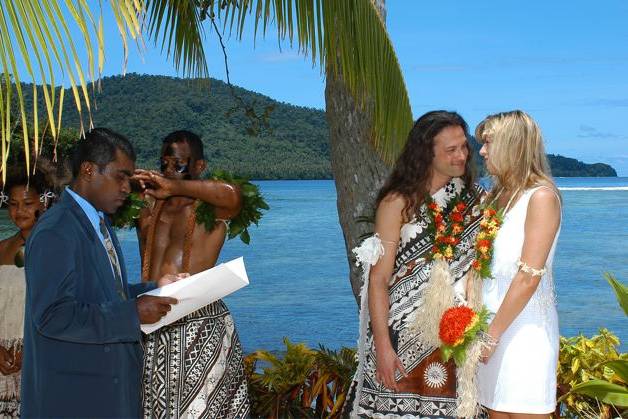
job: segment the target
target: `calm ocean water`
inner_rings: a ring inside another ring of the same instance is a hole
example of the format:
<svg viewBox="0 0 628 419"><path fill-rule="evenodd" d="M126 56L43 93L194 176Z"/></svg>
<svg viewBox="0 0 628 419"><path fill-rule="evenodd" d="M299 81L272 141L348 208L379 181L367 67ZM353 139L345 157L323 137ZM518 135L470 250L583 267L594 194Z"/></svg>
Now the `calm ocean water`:
<svg viewBox="0 0 628 419"><path fill-rule="evenodd" d="M348 281L348 269L342 235L337 219L335 186L332 181L260 181L259 184L271 207L262 220L259 227L251 229L251 245L247 246L236 239L227 242L221 256L221 262L243 256L251 282L249 286L226 298L226 302L234 316L245 351L258 349L281 350L283 337L315 346L322 344L328 347L355 346L358 327L357 306ZM561 335L572 336L580 332L589 335L606 326L620 337L624 352L628 346L628 323L603 275L607 271L613 272L623 283L628 283L628 178L558 178L557 182L563 195L563 223L555 259L555 274ZM139 278L140 263L135 231L119 231L130 278ZM3 210L0 214L0 236L4 237L11 231L7 226L6 214Z"/></svg>

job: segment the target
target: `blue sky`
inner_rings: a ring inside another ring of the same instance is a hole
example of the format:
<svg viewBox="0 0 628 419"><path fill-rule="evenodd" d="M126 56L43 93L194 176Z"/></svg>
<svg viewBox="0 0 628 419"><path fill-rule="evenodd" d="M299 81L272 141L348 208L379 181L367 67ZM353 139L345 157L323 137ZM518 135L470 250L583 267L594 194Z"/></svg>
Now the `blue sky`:
<svg viewBox="0 0 628 419"><path fill-rule="evenodd" d="M528 1L524 2L492 1L445 1L387 0L387 27L400 61L409 93L413 112L416 117L431 109L457 110L466 118L472 129L486 114L518 108L530 113L542 127L548 153L561 154L588 162L604 162L613 165L621 176L628 176L628 3L615 0L601 2L579 1ZM271 31L265 40L259 38L254 48L251 35L240 42L233 38L227 40L231 79L233 83L288 103L324 109L324 81L319 69L287 44L279 51L275 34ZM173 66L150 44L141 59L135 48L131 48L127 72L177 76ZM107 51L108 55L104 75L121 74L122 54L114 22L106 12L105 18ZM206 47L212 77L223 79L225 75L221 52L215 36L208 25Z"/></svg>

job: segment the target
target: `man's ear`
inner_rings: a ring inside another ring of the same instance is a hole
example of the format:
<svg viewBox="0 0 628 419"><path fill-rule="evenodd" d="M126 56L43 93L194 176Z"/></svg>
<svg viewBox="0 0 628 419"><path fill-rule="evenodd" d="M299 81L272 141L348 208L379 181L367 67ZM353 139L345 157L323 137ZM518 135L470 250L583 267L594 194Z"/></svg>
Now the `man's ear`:
<svg viewBox="0 0 628 419"><path fill-rule="evenodd" d="M86 161L82 163L81 164L79 172L79 176L89 181L92 177L94 173L98 168L96 164L92 162L88 162Z"/></svg>

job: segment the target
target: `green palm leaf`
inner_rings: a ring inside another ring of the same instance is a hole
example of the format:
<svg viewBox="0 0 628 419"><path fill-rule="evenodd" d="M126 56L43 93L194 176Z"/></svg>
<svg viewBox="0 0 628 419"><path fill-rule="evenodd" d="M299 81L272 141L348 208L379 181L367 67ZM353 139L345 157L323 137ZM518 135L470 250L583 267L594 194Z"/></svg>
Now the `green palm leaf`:
<svg viewBox="0 0 628 419"><path fill-rule="evenodd" d="M2 172L4 177L10 145L10 139L16 127L20 129L24 145L26 169L30 172L30 160L33 155L37 156L40 146L41 126L45 125L56 143L62 120L63 88L56 84L54 72L60 70L67 79L74 104L80 116L81 135L84 131L83 115L87 114L90 128L92 107L88 85L92 83L92 93L103 69L105 54L105 45L101 4L84 0L7 0L0 3L0 62L2 74L0 81L0 134L2 146ZM202 31L198 2L173 0L110 0L108 4L113 13L122 41L126 63L129 41L133 40L141 47L144 34L155 41L162 40L162 48L174 62L176 68L185 76L206 77L208 73L202 42ZM41 82L41 86L33 86L33 110L26 110L24 102L23 83L26 78ZM44 115L41 119L37 109L40 90L43 94ZM33 139L34 154L30 149L29 137ZM92 7L98 7L99 15L96 19ZM32 124L27 118L28 113L32 114ZM14 113L18 120L14 121Z"/></svg>
<svg viewBox="0 0 628 419"><path fill-rule="evenodd" d="M176 70L184 75L192 75L196 77L205 77L209 74L202 42L204 34L200 14L201 10L195 1L159 0L148 0L146 10L148 19L147 28L149 38L153 39L156 45L161 37L161 49L168 57L173 59Z"/></svg>
<svg viewBox="0 0 628 419"><path fill-rule="evenodd" d="M615 374L625 383L628 384L628 360L620 359L618 360L614 360L605 362L604 365L612 369Z"/></svg>
<svg viewBox="0 0 628 419"><path fill-rule="evenodd" d="M373 117L372 132L373 143L384 159L390 162L394 161L404 145L413 120L407 91L399 63L383 22L372 0L231 0L220 2L220 7L213 1L206 2L204 13L211 15L215 14L222 19L224 26L241 38L245 30L245 22L250 15L254 20L254 35L258 34L260 24L264 36L270 22L277 26L279 41L297 42L299 50L304 54L311 57L313 64L318 63L322 71L328 74L341 75L359 106L372 110Z"/></svg>
<svg viewBox="0 0 628 419"><path fill-rule="evenodd" d="M582 394L592 397L602 402L616 406L621 406L623 407L628 406L628 391L627 387L605 381L595 379L597 380L591 380L577 385L572 388L571 392Z"/></svg>
<svg viewBox="0 0 628 419"><path fill-rule="evenodd" d="M628 316L628 287L617 280L613 275L609 273L605 273L605 276L610 285L612 286L617 298L618 302L626 315Z"/></svg>

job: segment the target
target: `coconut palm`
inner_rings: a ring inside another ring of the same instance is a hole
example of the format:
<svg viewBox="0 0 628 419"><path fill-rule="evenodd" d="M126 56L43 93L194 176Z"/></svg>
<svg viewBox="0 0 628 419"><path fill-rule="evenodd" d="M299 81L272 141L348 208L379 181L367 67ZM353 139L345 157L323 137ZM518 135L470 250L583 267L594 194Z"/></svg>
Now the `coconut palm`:
<svg viewBox="0 0 628 419"><path fill-rule="evenodd" d="M61 69L69 82L73 102L80 115L86 115L90 127L92 103L89 86L94 90L103 68L106 54L104 39L102 10L96 15L93 10L95 2L84 0L8 0L0 3L0 55L2 70L0 81L0 130L2 146L2 168L4 174L12 134L18 128L24 143L26 169L30 169L29 137L33 139L34 153L38 154L41 140L47 130L55 141L60 130L65 89L55 79L55 69ZM129 43L134 40L141 46L145 37L160 44L182 74L203 77L208 74L202 43L202 27L198 6L194 1L158 0L110 0L108 4L112 11L121 36L124 49L125 62ZM32 89L33 109L26 110L23 88ZM45 107L45 116L38 115L38 97L41 93ZM41 80L41 86L23 84L25 77L35 80ZM78 29L81 39L72 36L71 26ZM84 132L84 124L82 116L80 130Z"/></svg>
<svg viewBox="0 0 628 419"><path fill-rule="evenodd" d="M113 11L126 52L131 40L142 46L145 39L159 43L184 76L203 77L208 74L203 44L203 21L210 20L213 26L241 37L250 29L257 36L264 36L270 24L276 26L279 40L297 44L300 51L311 58L327 79L326 95L327 115L330 126L331 160L337 188L340 222L344 232L348 255L368 226L354 222L356 218L370 215L375 193L404 142L412 123L412 116L405 84L393 47L385 29L384 0L109 0L108 5ZM16 124L11 117L11 110L16 107L26 150L30 136L37 150L42 131L49 129L55 139L60 128L63 90L55 81L53 68L62 68L70 83L73 103L90 124L91 107L89 84L94 88L102 70L106 52L104 45L102 11L96 16L88 0L8 0L0 4L0 53L3 77L0 83L0 131L2 142L2 167L5 166L9 139ZM25 75L44 84L39 88L33 85L32 123L27 120L22 83ZM70 39L70 24L78 27L82 37L87 65L82 63L76 39ZM37 112L37 97L41 88L45 105L45 115L41 119ZM359 276L352 270L352 286L356 296L359 289ZM26 152L26 167L31 166ZM24 70L18 63L24 62Z"/></svg>
<svg viewBox="0 0 628 419"><path fill-rule="evenodd" d="M394 49L385 29L385 15L384 0L236 0L217 2L209 0L202 5L206 14L221 19L225 27L241 37L247 29L245 22L253 18L253 33L264 35L270 23L276 23L279 41L296 42L300 50L318 64L326 78L326 114L330 129L331 166L336 185L339 220L343 231L352 287L355 297L359 294L361 279L351 251L359 242L361 236L371 230L372 226L355 221L362 217L373 218L375 196L389 170L389 164L394 161L405 141L412 124L412 115L405 83Z"/></svg>

